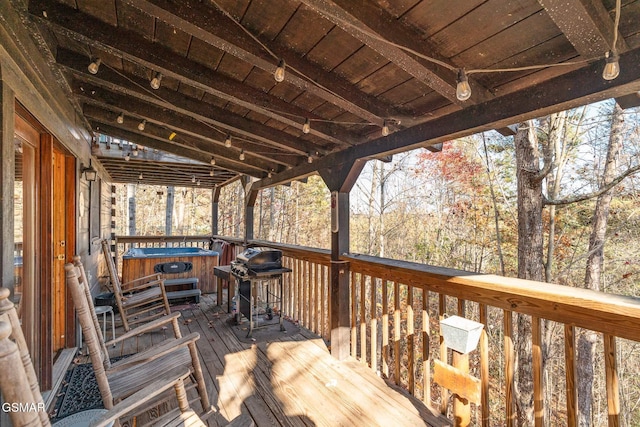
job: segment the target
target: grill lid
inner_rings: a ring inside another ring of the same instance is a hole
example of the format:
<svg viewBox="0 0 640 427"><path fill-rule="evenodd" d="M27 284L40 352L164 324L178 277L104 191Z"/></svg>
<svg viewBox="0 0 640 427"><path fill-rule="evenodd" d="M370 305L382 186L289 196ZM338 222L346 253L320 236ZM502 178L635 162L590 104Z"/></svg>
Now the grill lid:
<svg viewBox="0 0 640 427"><path fill-rule="evenodd" d="M255 271L261 271L282 268L282 251L275 249L264 247L253 247L248 248L237 256L236 261L238 263L244 264L248 269Z"/></svg>

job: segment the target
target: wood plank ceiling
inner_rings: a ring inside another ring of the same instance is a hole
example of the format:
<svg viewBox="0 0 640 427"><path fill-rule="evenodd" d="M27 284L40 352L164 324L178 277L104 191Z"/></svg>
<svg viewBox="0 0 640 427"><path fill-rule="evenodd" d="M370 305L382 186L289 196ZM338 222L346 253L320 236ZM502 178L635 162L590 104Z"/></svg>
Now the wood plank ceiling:
<svg viewBox="0 0 640 427"><path fill-rule="evenodd" d="M613 49L615 0L348 0L29 0L27 13L35 24L33 32L60 73L69 96L96 135L103 134L94 145L94 154L116 182L138 182L142 173L146 183L192 186L194 178L204 187L222 185L244 175L260 179L260 187L281 183L361 158L378 157L421 146L431 147L444 140L485 129L503 128L522 119L608 97L621 97L631 104L637 103L640 77L640 0L622 0L616 50L620 54L621 76L609 82L601 78L605 52ZM460 67L468 71L563 64L515 71L469 73L472 96L463 102L456 98L456 78ZM273 76L280 59L285 63L285 80L277 83ZM98 73L89 73L88 65L99 58ZM161 75L160 88L151 89L150 80ZM302 132L305 121L311 123L309 133ZM382 136L384 126L389 127L390 136Z"/></svg>

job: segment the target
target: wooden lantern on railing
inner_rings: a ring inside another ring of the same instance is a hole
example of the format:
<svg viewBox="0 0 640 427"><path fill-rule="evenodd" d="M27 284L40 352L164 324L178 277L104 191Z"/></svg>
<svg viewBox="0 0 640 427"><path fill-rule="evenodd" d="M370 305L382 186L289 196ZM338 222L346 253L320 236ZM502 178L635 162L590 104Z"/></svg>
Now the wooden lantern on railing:
<svg viewBox="0 0 640 427"><path fill-rule="evenodd" d="M470 403L481 404L481 380L469 375L469 360L468 353L477 347L484 325L480 323L458 316L451 316L440 321L440 331L443 337L445 345L453 350L453 366L449 365L446 361L434 360L434 382L454 393L454 417L456 426L469 426L471 416Z"/></svg>

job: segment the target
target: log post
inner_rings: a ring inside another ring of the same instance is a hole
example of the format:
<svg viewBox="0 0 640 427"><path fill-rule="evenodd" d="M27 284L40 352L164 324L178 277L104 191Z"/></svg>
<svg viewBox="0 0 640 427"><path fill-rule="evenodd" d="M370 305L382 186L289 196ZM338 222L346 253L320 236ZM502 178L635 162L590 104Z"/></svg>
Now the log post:
<svg viewBox="0 0 640 427"><path fill-rule="evenodd" d="M329 299L331 354L338 359L342 360L350 355L350 312L349 263L340 259L341 255L349 252L349 193L365 164L365 160L358 160L320 170L320 175L331 192L331 267Z"/></svg>

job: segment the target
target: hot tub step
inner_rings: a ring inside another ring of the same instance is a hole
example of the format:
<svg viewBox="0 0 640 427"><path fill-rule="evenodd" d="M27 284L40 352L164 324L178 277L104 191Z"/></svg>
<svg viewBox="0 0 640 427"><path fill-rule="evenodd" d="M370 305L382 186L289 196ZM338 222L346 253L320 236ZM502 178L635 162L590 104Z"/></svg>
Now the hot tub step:
<svg viewBox="0 0 640 427"><path fill-rule="evenodd" d="M188 289L190 290L170 291L167 292L167 297L170 301L179 299L194 298L195 303L199 303L199 300L202 292L198 289Z"/></svg>

